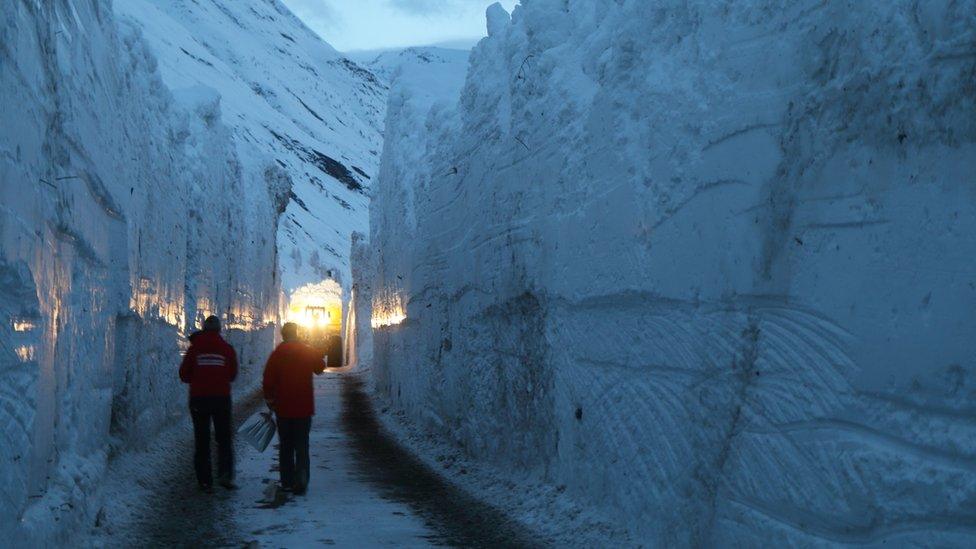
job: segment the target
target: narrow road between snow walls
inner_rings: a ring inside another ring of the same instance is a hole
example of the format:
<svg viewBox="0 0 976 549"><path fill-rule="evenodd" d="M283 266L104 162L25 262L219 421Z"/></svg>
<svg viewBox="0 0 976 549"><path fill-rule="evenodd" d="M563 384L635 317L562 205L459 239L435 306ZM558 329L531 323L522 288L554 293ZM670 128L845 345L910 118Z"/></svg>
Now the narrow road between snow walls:
<svg viewBox="0 0 976 549"><path fill-rule="evenodd" d="M310 436L311 478L307 495L294 497L277 490L277 443L260 453L242 441L235 440L238 491L219 489L211 496L198 491L192 469L192 436L188 429L175 429L148 453L125 456L126 462L116 464L105 489L109 499L118 494L119 501L109 501L100 513L91 545L106 547L298 547L321 546L363 547L384 546L411 547L533 547L546 545L523 530L501 512L454 487L402 447L380 426L362 381L355 374L332 369L315 381L317 410ZM258 393L240 399L235 408L235 425L239 425L262 405ZM130 488L144 491L136 497Z"/></svg>

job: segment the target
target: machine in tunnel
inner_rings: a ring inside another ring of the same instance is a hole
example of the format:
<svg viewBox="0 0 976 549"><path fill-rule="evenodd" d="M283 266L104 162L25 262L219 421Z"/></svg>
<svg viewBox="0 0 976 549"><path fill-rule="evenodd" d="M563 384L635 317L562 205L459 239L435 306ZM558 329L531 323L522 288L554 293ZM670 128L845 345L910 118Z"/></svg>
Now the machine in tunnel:
<svg viewBox="0 0 976 549"><path fill-rule="evenodd" d="M305 285L293 291L290 296L285 317L286 321L298 324L300 337L310 345L327 350L329 368L343 365L343 346L342 342L343 326L343 311L342 286L334 280L329 279L321 282Z"/></svg>

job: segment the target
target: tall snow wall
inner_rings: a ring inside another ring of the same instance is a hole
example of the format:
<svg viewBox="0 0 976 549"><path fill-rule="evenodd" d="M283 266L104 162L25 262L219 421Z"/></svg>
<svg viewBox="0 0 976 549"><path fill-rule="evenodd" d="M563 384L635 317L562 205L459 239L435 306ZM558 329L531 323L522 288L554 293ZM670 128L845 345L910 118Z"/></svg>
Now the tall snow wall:
<svg viewBox="0 0 976 549"><path fill-rule="evenodd" d="M170 92L159 79L155 60L136 31L115 21L111 2L3 0L0 16L0 416L0 531L7 542L27 546L66 543L71 531L98 510L91 496L112 452L148 443L161 426L185 414L186 390L175 375L187 333L208 313L222 316L226 334L241 354L242 373L236 387L245 387L257 380L258 355L270 350L280 294L275 239L278 215L284 210L292 183L270 159L257 169L245 170L221 120L220 95L204 86Z"/></svg>
<svg viewBox="0 0 976 549"><path fill-rule="evenodd" d="M359 318L405 303L405 321L373 330L372 376L376 391L429 432L502 469L530 472L625 523L638 541L669 546L741 546L838 543L972 544L976 539L976 128L976 2L729 2L524 0L511 19L498 5L489 10L489 37L476 46L459 106L419 107L404 90L391 95L381 173L371 211L370 257L356 260L371 268L371 300L357 303Z"/></svg>

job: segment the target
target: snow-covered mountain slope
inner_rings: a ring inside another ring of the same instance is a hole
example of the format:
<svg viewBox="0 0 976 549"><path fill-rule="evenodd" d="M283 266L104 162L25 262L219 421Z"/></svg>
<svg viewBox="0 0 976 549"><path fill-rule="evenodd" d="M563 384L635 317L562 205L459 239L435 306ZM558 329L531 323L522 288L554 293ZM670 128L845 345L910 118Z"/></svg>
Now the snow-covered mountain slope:
<svg viewBox="0 0 976 549"><path fill-rule="evenodd" d="M843 544L971 546L976 540L976 373L976 13L976 2L867 2L717 3L536 0L516 9L511 21L499 6L489 9L489 37L476 47L458 109L392 103L382 166L371 208L371 242L354 253L372 295L357 301L357 315L389 326L374 330L371 374L377 390L409 418L483 462L542 478L623 523L644 545L760 546Z"/></svg>
<svg viewBox="0 0 976 549"><path fill-rule="evenodd" d="M399 50L390 50L374 52L359 52L349 56L389 85L396 83L400 90L410 90L416 94L422 94L432 103L438 101L456 102L459 91L463 85L467 69L470 50L451 49L434 47L412 47Z"/></svg>
<svg viewBox="0 0 976 549"><path fill-rule="evenodd" d="M350 233L367 228L368 189L378 167L386 89L373 75L333 50L276 0L195 1L191 0L127 0L116 2L115 10L140 30L157 57L164 82L173 89L202 86L217 90L221 97L224 123L231 128L244 171L261 170L269 161L278 165L294 182L292 199L288 205L278 237L283 284L286 291L333 276L348 288Z"/></svg>
<svg viewBox="0 0 976 549"><path fill-rule="evenodd" d="M273 343L281 292L275 231L292 189L289 174L273 156L256 157L224 122L239 112L211 88L189 84L173 93L160 78L155 55L134 26L118 23L109 2L7 0L0 15L0 340L0 510L0 531L5 542L18 546L64 545L81 519L87 525L99 507L92 495L111 452L149 442L162 425L186 414L186 389L174 377L186 333L208 314L222 315L226 335L238 349L242 365L238 386L253 384L264 355Z"/></svg>

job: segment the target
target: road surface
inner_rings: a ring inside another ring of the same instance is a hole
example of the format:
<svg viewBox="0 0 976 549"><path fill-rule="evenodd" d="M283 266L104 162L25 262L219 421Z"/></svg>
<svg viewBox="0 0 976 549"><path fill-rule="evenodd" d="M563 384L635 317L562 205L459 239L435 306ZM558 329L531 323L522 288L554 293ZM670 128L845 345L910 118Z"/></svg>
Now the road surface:
<svg viewBox="0 0 976 549"><path fill-rule="evenodd" d="M216 486L213 496L198 492L192 470L192 438L180 437L167 462L170 466L160 471L150 501L124 524L114 526L113 533L100 538L105 545L252 547L297 547L320 546L363 547L528 547L540 545L502 513L456 489L406 451L380 427L361 382L352 372L330 371L316 379L316 412L310 437L311 477L307 495L289 496L275 489L277 478L277 451L274 445L261 454L238 440L236 449L238 491L227 491ZM254 397L238 405L237 425L262 404Z"/></svg>

